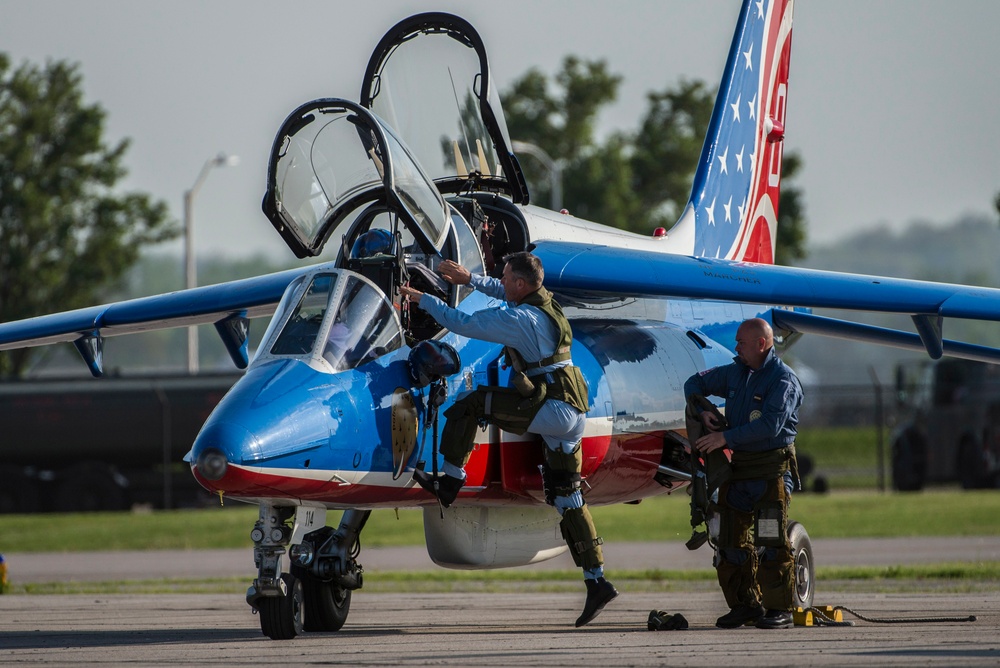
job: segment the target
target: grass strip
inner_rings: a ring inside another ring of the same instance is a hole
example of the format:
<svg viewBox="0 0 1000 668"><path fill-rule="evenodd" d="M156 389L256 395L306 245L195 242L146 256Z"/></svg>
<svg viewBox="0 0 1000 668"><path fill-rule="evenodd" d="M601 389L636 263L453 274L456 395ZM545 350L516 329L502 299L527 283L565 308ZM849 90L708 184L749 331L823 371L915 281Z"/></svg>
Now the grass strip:
<svg viewBox="0 0 1000 668"><path fill-rule="evenodd" d="M224 508L143 512L13 515L0 515L0 552L63 552L113 550L208 549L251 547L249 533L259 513L255 505L231 504ZM803 524L812 538L902 537L911 536L1000 536L1000 494L995 490L938 489L915 493L839 492L821 495L804 493L793 495L790 516ZM690 536L689 497L683 492L650 498L637 505L594 506L592 510L598 530L607 542L685 541ZM362 533L363 547L424 545L422 512L415 509L375 510ZM341 513L330 511L326 523L336 527Z"/></svg>
<svg viewBox="0 0 1000 668"><path fill-rule="evenodd" d="M926 591L1000 591L1000 562L954 563L877 567L822 567L817 569L817 586L825 592L847 589ZM575 592L580 590L580 574L578 570L530 571L453 571L442 569L429 571L368 571L363 593L536 592ZM10 583L6 593L36 595L69 594L113 595L119 594L244 594L249 583L247 578L213 578L209 579L163 579L78 582ZM713 590L718 587L713 569L685 570L652 570L616 570L611 577L618 588L625 592L674 592L690 590Z"/></svg>

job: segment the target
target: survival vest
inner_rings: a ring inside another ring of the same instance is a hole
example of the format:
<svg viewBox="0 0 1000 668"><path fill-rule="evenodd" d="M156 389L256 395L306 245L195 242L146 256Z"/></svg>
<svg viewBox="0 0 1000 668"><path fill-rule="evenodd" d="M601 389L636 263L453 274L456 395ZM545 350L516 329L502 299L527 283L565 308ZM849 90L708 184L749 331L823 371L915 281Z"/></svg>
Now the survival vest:
<svg viewBox="0 0 1000 668"><path fill-rule="evenodd" d="M520 303L536 307L540 310L559 328L559 338L553 355L534 362L526 362L520 352L509 346L504 348L509 362L515 369L514 383L523 395L532 397L539 408L545 399L552 398L563 401L584 413L589 409L588 387L578 367L571 365L564 366L543 374L532 375L527 372L571 359L572 331L560 305L552 297L552 293L543 287L525 297Z"/></svg>

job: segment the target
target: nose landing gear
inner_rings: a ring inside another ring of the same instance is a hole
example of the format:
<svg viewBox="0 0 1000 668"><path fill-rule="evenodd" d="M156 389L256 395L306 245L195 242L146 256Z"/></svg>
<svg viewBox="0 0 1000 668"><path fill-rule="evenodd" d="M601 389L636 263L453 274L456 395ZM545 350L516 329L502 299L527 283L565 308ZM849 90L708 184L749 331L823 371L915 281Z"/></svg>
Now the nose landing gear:
<svg viewBox="0 0 1000 668"><path fill-rule="evenodd" d="M359 534L372 511L345 510L337 531L325 525L325 508L281 507L265 502L260 504L260 516L251 534L258 575L247 592L247 602L260 617L261 631L271 639L290 639L303 632L334 632L343 627L349 613L352 591L361 587L363 569L356 559L360 552ZM282 573L281 560L291 544L289 573ZM287 523L294 517L292 527Z"/></svg>

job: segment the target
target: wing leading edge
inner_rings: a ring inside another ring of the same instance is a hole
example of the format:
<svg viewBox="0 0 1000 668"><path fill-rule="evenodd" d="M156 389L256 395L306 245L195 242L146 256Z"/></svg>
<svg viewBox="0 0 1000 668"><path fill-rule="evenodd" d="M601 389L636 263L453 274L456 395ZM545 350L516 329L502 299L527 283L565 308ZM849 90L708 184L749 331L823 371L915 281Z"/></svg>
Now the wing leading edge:
<svg viewBox="0 0 1000 668"><path fill-rule="evenodd" d="M1000 353L995 349L943 340L941 319L952 318L1000 321L1000 289L748 263L557 241L538 241L533 251L545 265L545 284L549 289L597 298L611 295L682 298L731 301L780 306L792 306L906 314L913 318L918 334L913 334L802 314L786 317L786 329L868 341L910 348L915 343L936 358L944 354L1000 362Z"/></svg>
<svg viewBox="0 0 1000 668"><path fill-rule="evenodd" d="M230 326L235 320L266 316L272 314L289 284L308 269L295 269L268 275L48 315L0 324L0 351L63 342L73 342L89 364L94 375L100 375L100 340L104 337L200 324L215 323L235 362L242 368L246 366L245 333L240 341L240 327Z"/></svg>

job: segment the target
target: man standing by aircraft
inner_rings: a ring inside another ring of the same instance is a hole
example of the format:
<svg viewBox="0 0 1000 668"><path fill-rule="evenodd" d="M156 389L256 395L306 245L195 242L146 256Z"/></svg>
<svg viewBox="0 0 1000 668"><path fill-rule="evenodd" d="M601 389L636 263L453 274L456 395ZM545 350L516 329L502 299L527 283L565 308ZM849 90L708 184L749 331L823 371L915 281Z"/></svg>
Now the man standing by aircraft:
<svg viewBox="0 0 1000 668"><path fill-rule="evenodd" d="M684 385L690 411L697 413L706 432L693 439L692 446L705 455L727 447L733 450L729 480L721 485L716 502L719 521L715 542L717 577L731 611L717 620L716 626L732 629L752 622L759 628L785 628L793 626L794 565L786 528L789 497L797 479L794 443L803 390L794 372L777 357L773 348L773 330L764 319L755 318L744 321L737 330L734 363L693 374ZM704 397L711 395L725 398L725 426L712 410L702 410ZM759 558L757 548L764 548Z"/></svg>
<svg viewBox="0 0 1000 668"><path fill-rule="evenodd" d="M589 404L587 383L571 359L572 334L569 323L549 291L542 287L544 272L540 259L523 251L507 257L501 279L473 275L467 269L451 261L442 262L438 270L450 284L470 285L476 290L508 302L503 306L467 314L449 307L439 299L405 286L400 291L443 326L458 334L505 345L508 364L514 367L513 388L482 386L464 394L445 413L447 421L442 434L443 476L437 478L418 468L413 478L447 507L454 502L466 476L464 469L474 445L475 435L483 419L515 434L532 433L540 435L546 444L543 480L547 502L555 506L562 518L560 526L576 565L583 568L587 593L584 610L575 623L578 628L592 621L619 592L603 576L602 543L581 492L582 441Z"/></svg>

